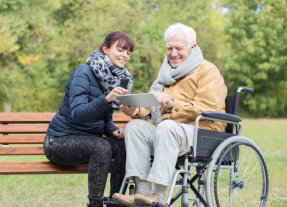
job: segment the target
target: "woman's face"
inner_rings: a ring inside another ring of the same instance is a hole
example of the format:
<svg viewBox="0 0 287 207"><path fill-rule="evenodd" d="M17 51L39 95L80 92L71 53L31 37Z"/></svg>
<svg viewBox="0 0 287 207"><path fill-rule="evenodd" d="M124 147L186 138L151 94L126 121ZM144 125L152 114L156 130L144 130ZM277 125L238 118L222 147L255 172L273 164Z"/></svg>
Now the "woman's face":
<svg viewBox="0 0 287 207"><path fill-rule="evenodd" d="M108 56L112 63L119 68L123 68L126 63L129 60L130 56L130 51L121 47L117 46L118 42L117 40L110 48L104 47L103 48L104 53Z"/></svg>

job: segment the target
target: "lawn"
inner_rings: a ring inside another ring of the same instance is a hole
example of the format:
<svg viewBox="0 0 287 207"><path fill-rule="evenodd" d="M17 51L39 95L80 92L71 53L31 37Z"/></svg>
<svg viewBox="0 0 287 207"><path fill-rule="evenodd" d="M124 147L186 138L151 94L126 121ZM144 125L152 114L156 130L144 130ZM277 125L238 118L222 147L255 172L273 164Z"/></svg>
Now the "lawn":
<svg viewBox="0 0 287 207"><path fill-rule="evenodd" d="M287 147L287 119L244 119L243 122L243 128L242 135L252 138L257 144L261 150L265 158L267 164L269 176L270 185L269 190L269 195L268 202L266 206L287 207L287 153L286 155Z"/></svg>
<svg viewBox="0 0 287 207"><path fill-rule="evenodd" d="M80 175L4 175L0 176L0 206L7 207L76 207L85 206L88 201L87 196L87 174L82 174ZM283 207L287 207L287 136L287 119L243 119L243 131L242 135L250 138L254 140L262 151L268 166L269 178L270 182L268 202L266 206ZM0 161L15 159L12 157L1 157Z"/></svg>

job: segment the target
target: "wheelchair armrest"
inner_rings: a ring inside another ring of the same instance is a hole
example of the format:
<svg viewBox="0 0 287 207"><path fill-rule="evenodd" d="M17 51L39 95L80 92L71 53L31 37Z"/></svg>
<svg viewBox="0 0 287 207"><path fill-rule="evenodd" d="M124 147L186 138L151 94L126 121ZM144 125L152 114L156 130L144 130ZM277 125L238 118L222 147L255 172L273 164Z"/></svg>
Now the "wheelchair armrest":
<svg viewBox="0 0 287 207"><path fill-rule="evenodd" d="M226 113L219 112L215 112L209 111L211 112L204 112L201 114L203 118L211 118L218 119L224 121L236 122L237 123L241 121L241 118L235 115Z"/></svg>
<svg viewBox="0 0 287 207"><path fill-rule="evenodd" d="M235 134L240 134L241 128L241 118L235 115L227 113L217 112L210 111L208 112L204 112L196 118L194 128L193 150L193 155L196 160L197 154L197 139L199 127L199 122L201 119L205 119L215 121L224 122L238 126L237 133Z"/></svg>

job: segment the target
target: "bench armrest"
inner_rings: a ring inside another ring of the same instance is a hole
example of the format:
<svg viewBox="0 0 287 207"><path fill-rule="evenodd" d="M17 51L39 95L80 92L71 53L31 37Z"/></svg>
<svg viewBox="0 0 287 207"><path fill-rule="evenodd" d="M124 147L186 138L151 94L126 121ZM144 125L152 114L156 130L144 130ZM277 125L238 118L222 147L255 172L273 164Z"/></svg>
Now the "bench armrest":
<svg viewBox="0 0 287 207"><path fill-rule="evenodd" d="M204 112L201 114L203 118L211 118L220 120L228 122L228 121L232 122L236 122L237 123L241 121L241 118L235 115L221 112L214 112L210 111L212 112Z"/></svg>

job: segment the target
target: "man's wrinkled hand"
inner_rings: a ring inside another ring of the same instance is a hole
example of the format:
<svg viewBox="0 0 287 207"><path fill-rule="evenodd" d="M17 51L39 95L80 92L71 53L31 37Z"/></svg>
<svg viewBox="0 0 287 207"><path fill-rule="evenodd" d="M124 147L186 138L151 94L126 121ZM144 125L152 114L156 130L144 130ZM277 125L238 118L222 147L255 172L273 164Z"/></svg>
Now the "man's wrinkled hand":
<svg viewBox="0 0 287 207"><path fill-rule="evenodd" d="M163 92L159 92L161 93L156 93L155 96L161 104L163 108L164 107L165 107L169 109L173 107L174 101L173 103L173 99L170 98L169 95Z"/></svg>
<svg viewBox="0 0 287 207"><path fill-rule="evenodd" d="M138 108L134 106L121 105L120 108L125 114L132 117L139 113L139 108Z"/></svg>

